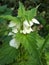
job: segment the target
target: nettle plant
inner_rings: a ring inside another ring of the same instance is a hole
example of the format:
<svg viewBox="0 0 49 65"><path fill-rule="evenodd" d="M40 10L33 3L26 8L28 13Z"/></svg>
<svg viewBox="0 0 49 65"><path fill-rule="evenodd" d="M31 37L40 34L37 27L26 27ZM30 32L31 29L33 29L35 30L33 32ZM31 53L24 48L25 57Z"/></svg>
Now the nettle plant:
<svg viewBox="0 0 49 65"><path fill-rule="evenodd" d="M8 14L4 15L1 15L0 18L2 18L6 20L10 20L10 22L8 26L11 30L8 35L8 36L12 36L12 38L9 43L9 47L10 46L16 49L21 49L20 45L21 46L22 45L28 53L29 57L30 55L29 62L26 60L26 64L25 61L24 61L23 65L25 64L26 65L46 65L47 63L44 56L44 59L43 56L43 52L45 56L44 49L45 51L45 45L46 45L49 38L49 34L46 38L47 39L45 39L38 34L38 30L41 30L37 28L39 27L36 26L40 25L40 23L35 17L37 14L37 8L39 7L34 8L30 10L27 10L26 12L25 8L22 3L19 3L18 16L16 17L11 16L13 15L6 15ZM23 51L22 50L22 52L23 52ZM21 52L20 51L20 53L21 53ZM21 58L20 57L20 59L21 59Z"/></svg>

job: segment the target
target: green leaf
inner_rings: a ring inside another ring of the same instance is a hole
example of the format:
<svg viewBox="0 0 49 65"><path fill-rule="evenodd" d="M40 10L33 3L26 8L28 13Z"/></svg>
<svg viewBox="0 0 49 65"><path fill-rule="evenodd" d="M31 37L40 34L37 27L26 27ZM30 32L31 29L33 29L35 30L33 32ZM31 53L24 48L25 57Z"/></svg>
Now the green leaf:
<svg viewBox="0 0 49 65"><path fill-rule="evenodd" d="M19 6L18 13L18 17L20 17L25 20L25 19L30 20L36 16L37 11L37 7L30 10L25 10L25 9L24 5L20 2L19 1Z"/></svg>
<svg viewBox="0 0 49 65"><path fill-rule="evenodd" d="M19 4L18 15L20 17L24 17L25 13L25 9L22 3L20 1Z"/></svg>
<svg viewBox="0 0 49 65"><path fill-rule="evenodd" d="M1 15L0 18L2 18L8 20L16 21L16 17L14 17L10 15Z"/></svg>
<svg viewBox="0 0 49 65"><path fill-rule="evenodd" d="M7 20L8 20L12 21L16 23L21 22L19 18L18 17L14 17L10 15L1 15L0 18Z"/></svg>
<svg viewBox="0 0 49 65"><path fill-rule="evenodd" d="M38 47L39 50L42 46L45 40L45 39L41 37L38 33L39 32L33 32L31 35L36 42L36 43Z"/></svg>
<svg viewBox="0 0 49 65"><path fill-rule="evenodd" d="M5 6L0 6L0 13L5 12L7 7L7 5L3 5Z"/></svg>
<svg viewBox="0 0 49 65"><path fill-rule="evenodd" d="M12 10L9 8L8 7L4 13L4 15L11 15L12 14Z"/></svg>
<svg viewBox="0 0 49 65"><path fill-rule="evenodd" d="M21 44L23 45L30 55L31 58L32 56L32 64L31 63L30 61L30 65L36 65L40 65L38 64L42 65L40 58L40 55L37 49L36 41L32 38L34 37L29 34L26 35L18 33L16 36L16 38L19 42L20 41Z"/></svg>
<svg viewBox="0 0 49 65"><path fill-rule="evenodd" d="M26 13L29 21L30 20L32 19L36 16L37 12L37 8L33 8L33 9L26 11Z"/></svg>
<svg viewBox="0 0 49 65"><path fill-rule="evenodd" d="M38 15L37 18L43 26L44 24L45 26L46 22L45 19L40 15Z"/></svg>
<svg viewBox="0 0 49 65"><path fill-rule="evenodd" d="M49 33L46 37L46 38L40 50L42 54L43 50L44 52L45 47L47 44L48 43L49 45Z"/></svg>
<svg viewBox="0 0 49 65"><path fill-rule="evenodd" d="M46 52L46 56L47 64L49 65L49 52Z"/></svg>

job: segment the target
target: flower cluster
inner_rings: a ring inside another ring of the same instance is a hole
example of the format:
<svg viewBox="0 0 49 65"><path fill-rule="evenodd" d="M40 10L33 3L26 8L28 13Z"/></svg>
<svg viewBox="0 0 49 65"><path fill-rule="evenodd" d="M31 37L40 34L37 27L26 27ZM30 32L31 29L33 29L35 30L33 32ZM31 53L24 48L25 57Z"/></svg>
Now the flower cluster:
<svg viewBox="0 0 49 65"><path fill-rule="evenodd" d="M31 22L30 20L29 23L26 19L23 23L23 30L20 31L20 33L27 34L28 33L29 35L29 33L34 31L31 27L35 24L33 23L38 24L40 24L34 17Z"/></svg>
<svg viewBox="0 0 49 65"><path fill-rule="evenodd" d="M33 23L38 24L40 24L39 21L34 18L33 17L32 21L29 21L29 23L26 19L23 23L23 29L21 30L22 29L18 30L19 26L19 23L18 25L14 22L12 20L8 26L8 27L12 28L12 32L9 32L8 36L13 35L13 39L11 40L9 44L11 44L9 45L17 49L19 48L20 42L19 42L14 38L15 34L19 32L24 34L28 34L34 31L31 27L35 24Z"/></svg>

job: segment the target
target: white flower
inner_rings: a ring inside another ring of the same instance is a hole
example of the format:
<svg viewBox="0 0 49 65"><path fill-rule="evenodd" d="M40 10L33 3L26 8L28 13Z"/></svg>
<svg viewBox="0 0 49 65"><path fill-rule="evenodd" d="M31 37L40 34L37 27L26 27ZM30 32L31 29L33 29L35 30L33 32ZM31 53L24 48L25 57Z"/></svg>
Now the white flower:
<svg viewBox="0 0 49 65"><path fill-rule="evenodd" d="M14 33L18 33L18 31L16 27L14 28L12 28L12 32Z"/></svg>
<svg viewBox="0 0 49 65"><path fill-rule="evenodd" d="M27 27L30 26L28 21L26 19L23 23L23 26Z"/></svg>
<svg viewBox="0 0 49 65"><path fill-rule="evenodd" d="M27 34L27 33L30 34L28 33L33 32L32 28L28 28L30 29L24 29L20 31L20 33Z"/></svg>
<svg viewBox="0 0 49 65"><path fill-rule="evenodd" d="M20 44L17 40L16 42L16 39L12 39L9 44L10 44L10 46L15 48L18 49Z"/></svg>
<svg viewBox="0 0 49 65"><path fill-rule="evenodd" d="M33 31L31 27L33 24L31 21L29 23L26 19L23 23L23 30L21 31L24 35L25 34L29 33Z"/></svg>
<svg viewBox="0 0 49 65"><path fill-rule="evenodd" d="M38 20L34 18L33 17L32 22L36 24L40 24Z"/></svg>
<svg viewBox="0 0 49 65"><path fill-rule="evenodd" d="M13 35L13 33L11 32L9 32L8 36Z"/></svg>
<svg viewBox="0 0 49 65"><path fill-rule="evenodd" d="M17 28L17 24L15 22L11 21L9 25L7 26L12 28L12 32L15 33L19 32L18 31ZM12 33L9 33L9 35L12 35Z"/></svg>
<svg viewBox="0 0 49 65"><path fill-rule="evenodd" d="M25 34L27 33L26 30L23 30L22 33Z"/></svg>
<svg viewBox="0 0 49 65"><path fill-rule="evenodd" d="M31 24L33 22L29 21L31 22L30 24L26 19L23 23L23 30L20 31L20 33L26 34L34 31L32 29L31 26L34 24Z"/></svg>
<svg viewBox="0 0 49 65"><path fill-rule="evenodd" d="M16 26L16 23L12 21L11 21L9 25L8 26L8 27L12 27Z"/></svg>
<svg viewBox="0 0 49 65"><path fill-rule="evenodd" d="M36 24L40 24L39 21L34 18L31 20L33 21L29 21L29 23L26 19L23 23L23 29L22 31L20 27L21 27L20 22L19 24L17 23L16 25L16 23L12 21L10 22L9 27L12 27L12 33L7 34L10 35L16 36L12 34L17 33L18 33L19 30L21 34L22 33L25 34L35 31L30 27L35 23Z"/></svg>
<svg viewBox="0 0 49 65"><path fill-rule="evenodd" d="M23 30L25 30L29 28L30 28L29 22L26 20L23 22Z"/></svg>
<svg viewBox="0 0 49 65"><path fill-rule="evenodd" d="M27 34L28 33L33 32L32 28L31 27L28 29L26 29Z"/></svg>
<svg viewBox="0 0 49 65"><path fill-rule="evenodd" d="M30 27L26 28L24 28L24 31L27 33L33 32L32 28Z"/></svg>

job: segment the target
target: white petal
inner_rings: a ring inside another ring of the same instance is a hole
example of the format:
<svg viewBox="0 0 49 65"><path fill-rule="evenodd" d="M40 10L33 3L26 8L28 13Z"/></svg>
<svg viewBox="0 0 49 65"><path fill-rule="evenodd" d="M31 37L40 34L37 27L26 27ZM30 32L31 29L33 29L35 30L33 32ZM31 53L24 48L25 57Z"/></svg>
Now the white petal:
<svg viewBox="0 0 49 65"><path fill-rule="evenodd" d="M13 35L13 33L11 32L9 32L8 36Z"/></svg>
<svg viewBox="0 0 49 65"><path fill-rule="evenodd" d="M33 22L31 21L29 21L30 26L34 25L33 24Z"/></svg>
<svg viewBox="0 0 49 65"><path fill-rule="evenodd" d="M22 34L26 34L26 30L21 31L24 33Z"/></svg>
<svg viewBox="0 0 49 65"><path fill-rule="evenodd" d="M12 31L14 33L18 33L18 32L17 28L13 28Z"/></svg>
<svg viewBox="0 0 49 65"><path fill-rule="evenodd" d="M30 28L25 31L28 33L33 32L32 28Z"/></svg>
<svg viewBox="0 0 49 65"><path fill-rule="evenodd" d="M29 28L25 28L23 31L24 34L28 33L33 32L33 31L31 27Z"/></svg>
<svg viewBox="0 0 49 65"><path fill-rule="evenodd" d="M8 27L12 27L16 26L16 22L15 24L12 20L9 25L8 26Z"/></svg>
<svg viewBox="0 0 49 65"><path fill-rule="evenodd" d="M23 30L20 31L20 33L26 34L34 31L34 29L33 31L31 27L29 28L27 30L27 28Z"/></svg>
<svg viewBox="0 0 49 65"><path fill-rule="evenodd" d="M12 39L9 44L10 44L10 46L15 48L18 49L20 44L19 42L18 42L14 39Z"/></svg>
<svg viewBox="0 0 49 65"><path fill-rule="evenodd" d="M23 23L24 26L30 26L27 20L26 19Z"/></svg>
<svg viewBox="0 0 49 65"><path fill-rule="evenodd" d="M32 20L33 23L40 24L38 20L34 18Z"/></svg>

